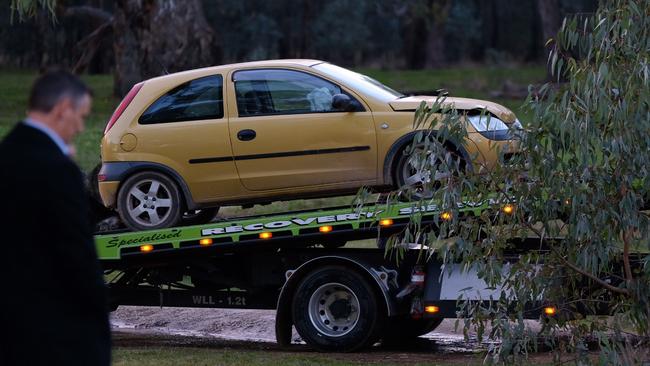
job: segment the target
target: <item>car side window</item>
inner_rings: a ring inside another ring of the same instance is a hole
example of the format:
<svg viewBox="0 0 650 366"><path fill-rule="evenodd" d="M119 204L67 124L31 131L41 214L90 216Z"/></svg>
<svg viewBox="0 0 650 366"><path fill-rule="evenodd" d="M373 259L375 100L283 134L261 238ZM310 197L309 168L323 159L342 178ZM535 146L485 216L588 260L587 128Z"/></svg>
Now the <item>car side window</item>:
<svg viewBox="0 0 650 366"><path fill-rule="evenodd" d="M332 99L335 94L342 94L340 87L328 81L304 72L280 69L259 69L239 71L234 74L235 89L236 93L238 113L240 117L266 115L316 113L336 111L332 108Z"/></svg>
<svg viewBox="0 0 650 366"><path fill-rule="evenodd" d="M139 124L154 124L208 119L218 119L223 118L224 114L223 107L223 79L221 75L213 75L192 80L176 87L159 98L143 113L139 119Z"/></svg>

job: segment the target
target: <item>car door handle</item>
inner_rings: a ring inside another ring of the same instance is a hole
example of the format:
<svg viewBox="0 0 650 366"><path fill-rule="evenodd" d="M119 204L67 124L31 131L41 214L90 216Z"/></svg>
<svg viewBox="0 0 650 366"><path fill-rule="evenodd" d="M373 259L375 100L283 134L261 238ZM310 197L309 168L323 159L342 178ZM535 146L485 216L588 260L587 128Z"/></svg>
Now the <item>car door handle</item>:
<svg viewBox="0 0 650 366"><path fill-rule="evenodd" d="M252 140L256 137L256 133L254 130L246 129L238 132L237 137L239 140L244 141L248 141Z"/></svg>

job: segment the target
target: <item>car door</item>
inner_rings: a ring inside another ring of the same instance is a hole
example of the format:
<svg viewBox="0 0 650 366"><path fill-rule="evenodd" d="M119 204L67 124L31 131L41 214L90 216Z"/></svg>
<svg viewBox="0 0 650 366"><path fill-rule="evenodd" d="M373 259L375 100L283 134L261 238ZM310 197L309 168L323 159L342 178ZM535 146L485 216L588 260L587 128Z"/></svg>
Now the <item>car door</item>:
<svg viewBox="0 0 650 366"><path fill-rule="evenodd" d="M332 96L346 92L341 87L323 78L307 72L289 69L250 69L237 71L232 75L237 113L231 113L229 127L234 159L241 181L245 188L255 191L318 186L331 187L376 183L376 136L371 112L361 104L359 111L347 112L332 110Z"/></svg>
<svg viewBox="0 0 650 366"><path fill-rule="evenodd" d="M200 77L186 81L163 93L142 113L137 122L138 127L135 131L139 150L147 153L142 155L143 160L160 163L176 171L186 183L195 202L202 203L224 195L239 195L243 190L231 154L230 140L227 123L227 115L224 111L223 78L221 74Z"/></svg>

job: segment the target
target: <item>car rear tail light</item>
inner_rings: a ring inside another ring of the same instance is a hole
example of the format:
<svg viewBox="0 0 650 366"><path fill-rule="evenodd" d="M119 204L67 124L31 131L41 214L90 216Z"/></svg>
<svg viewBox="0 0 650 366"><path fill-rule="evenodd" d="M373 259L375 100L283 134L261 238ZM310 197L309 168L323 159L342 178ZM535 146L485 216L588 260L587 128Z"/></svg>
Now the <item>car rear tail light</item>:
<svg viewBox="0 0 650 366"><path fill-rule="evenodd" d="M120 103L114 112L105 128L104 134L106 134L111 128L119 118L143 86L144 81L133 86L129 92Z"/></svg>

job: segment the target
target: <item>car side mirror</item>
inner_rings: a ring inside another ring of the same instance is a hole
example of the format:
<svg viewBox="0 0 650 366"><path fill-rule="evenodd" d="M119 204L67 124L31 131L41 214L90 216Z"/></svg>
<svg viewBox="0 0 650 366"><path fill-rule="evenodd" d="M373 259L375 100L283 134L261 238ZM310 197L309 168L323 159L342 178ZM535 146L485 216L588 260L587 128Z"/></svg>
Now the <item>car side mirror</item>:
<svg viewBox="0 0 650 366"><path fill-rule="evenodd" d="M358 108L356 104L351 99L348 95L344 94L335 94L332 98L332 109L340 111L351 112L356 111Z"/></svg>

